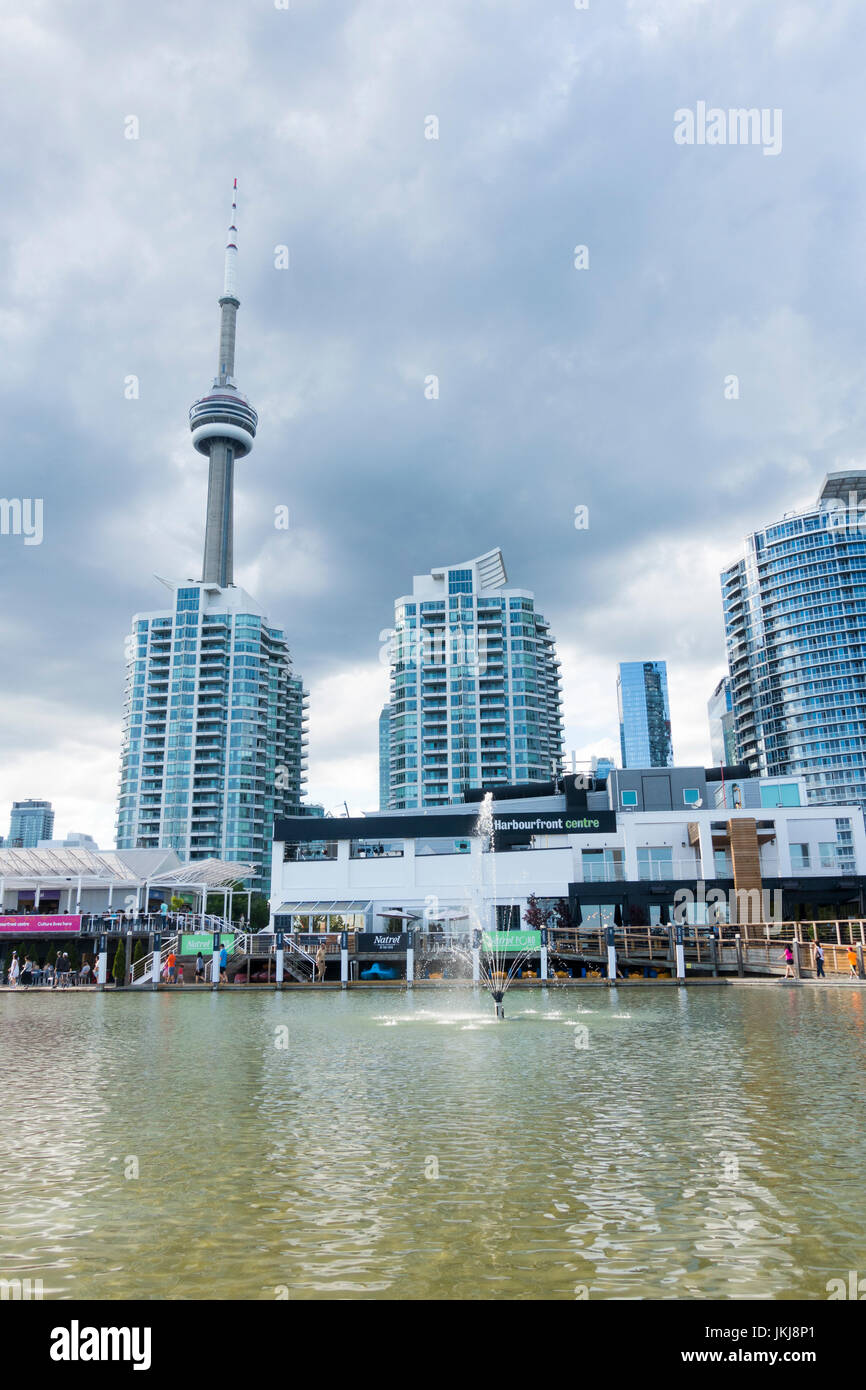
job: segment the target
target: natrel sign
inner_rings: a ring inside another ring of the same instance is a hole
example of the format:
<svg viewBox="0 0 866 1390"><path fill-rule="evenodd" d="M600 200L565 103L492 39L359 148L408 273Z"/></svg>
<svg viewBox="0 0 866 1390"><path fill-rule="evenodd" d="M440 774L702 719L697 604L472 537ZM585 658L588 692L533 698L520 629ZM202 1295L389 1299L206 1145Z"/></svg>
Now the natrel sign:
<svg viewBox="0 0 866 1390"><path fill-rule="evenodd" d="M493 815L495 834L560 834L611 833L616 831L616 813L611 811L580 811L568 813L522 813Z"/></svg>

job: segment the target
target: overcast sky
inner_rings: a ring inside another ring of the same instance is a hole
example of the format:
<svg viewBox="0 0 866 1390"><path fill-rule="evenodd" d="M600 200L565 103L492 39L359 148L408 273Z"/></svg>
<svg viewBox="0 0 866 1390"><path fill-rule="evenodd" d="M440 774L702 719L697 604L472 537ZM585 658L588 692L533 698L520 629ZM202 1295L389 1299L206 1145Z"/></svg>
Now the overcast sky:
<svg viewBox="0 0 866 1390"><path fill-rule="evenodd" d="M825 471L864 461L863 0L588 0L333 0L231 0L91 0L85 5L5 0L2 10L2 398L5 428L0 497L44 499L43 544L0 535L2 675L0 705L0 833L13 797L50 797L60 833L84 829L113 844L126 638L132 613L161 605L157 575L200 576L207 463L191 448L186 413L215 373L219 293L232 178L239 177L240 301L237 379L261 415L255 451L237 468L236 577L287 631L295 664L311 691L309 794L327 807L374 808L377 796L377 717L388 686L378 638L415 574L502 546L511 583L532 589L557 638L564 678L567 751L618 753L615 681L618 660L667 659L676 760L703 763L710 757L705 702L726 667L718 576L748 531L813 497ZM699 106L781 110L781 147L675 143L675 112ZM289 531L274 528L278 506L290 507ZM589 529L574 529L577 505L589 507ZM425 398L425 377L439 377L439 399ZM575 269L575 246L588 247L588 269Z"/></svg>

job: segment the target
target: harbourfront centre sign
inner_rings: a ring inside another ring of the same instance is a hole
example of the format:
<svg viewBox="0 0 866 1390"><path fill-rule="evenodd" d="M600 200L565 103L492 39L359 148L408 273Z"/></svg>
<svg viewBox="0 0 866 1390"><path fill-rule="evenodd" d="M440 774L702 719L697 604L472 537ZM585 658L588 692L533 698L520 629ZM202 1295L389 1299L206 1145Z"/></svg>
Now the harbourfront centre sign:
<svg viewBox="0 0 866 1390"><path fill-rule="evenodd" d="M609 811L581 811L576 812L495 814L493 818L495 834L533 834L612 833L616 831L616 813Z"/></svg>

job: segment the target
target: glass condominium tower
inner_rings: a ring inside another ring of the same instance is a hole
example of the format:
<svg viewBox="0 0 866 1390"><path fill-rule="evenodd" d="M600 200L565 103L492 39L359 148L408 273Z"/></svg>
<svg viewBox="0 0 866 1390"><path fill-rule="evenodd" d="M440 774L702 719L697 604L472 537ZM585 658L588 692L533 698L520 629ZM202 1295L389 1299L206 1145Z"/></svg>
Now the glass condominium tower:
<svg viewBox="0 0 866 1390"><path fill-rule="evenodd" d="M846 471L827 474L816 502L746 537L743 556L721 575L729 673L739 755L756 774L771 776L803 775L810 803L866 803L866 472Z"/></svg>
<svg viewBox="0 0 866 1390"><path fill-rule="evenodd" d="M620 662L617 683L617 696L622 762L623 768L643 768L673 766L673 756L666 667L665 661Z"/></svg>
<svg viewBox="0 0 866 1390"><path fill-rule="evenodd" d="M490 784L549 780L562 766L562 726L559 666L549 624L536 609L532 592L509 587L501 550L496 549L476 558L414 578L412 594L396 599L391 661L389 808L416 809L462 802L468 789Z"/></svg>
<svg viewBox="0 0 866 1390"><path fill-rule="evenodd" d="M261 868L251 887L268 893L274 816L299 814L305 779L306 708L308 697L292 667L285 632L271 625L259 604L233 581L233 475L235 462L251 451L257 425L256 413L234 383L235 321L239 302L236 296L236 232L234 215L227 248L221 316L218 372L211 393L194 404L189 416L194 447L209 459L209 480L202 580L162 581L170 596L160 610L135 614L127 644L127 669L117 834L117 848L174 848L183 859L219 858L256 863Z"/></svg>
<svg viewBox="0 0 866 1390"><path fill-rule="evenodd" d="M11 814L8 847L19 847L27 848L36 847L40 839L52 839L55 816L50 801L30 799L23 801L13 801Z"/></svg>

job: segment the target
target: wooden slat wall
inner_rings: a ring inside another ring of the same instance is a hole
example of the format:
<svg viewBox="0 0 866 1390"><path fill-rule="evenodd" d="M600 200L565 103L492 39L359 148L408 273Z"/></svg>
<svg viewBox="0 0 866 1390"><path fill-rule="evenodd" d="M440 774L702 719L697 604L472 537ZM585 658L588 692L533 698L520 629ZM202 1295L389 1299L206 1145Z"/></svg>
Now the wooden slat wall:
<svg viewBox="0 0 866 1390"><path fill-rule="evenodd" d="M759 849L756 820L751 817L728 820L727 827L730 845L735 891L761 890L762 886ZM760 909L756 912L751 902L744 902L740 909L741 920L761 921Z"/></svg>

